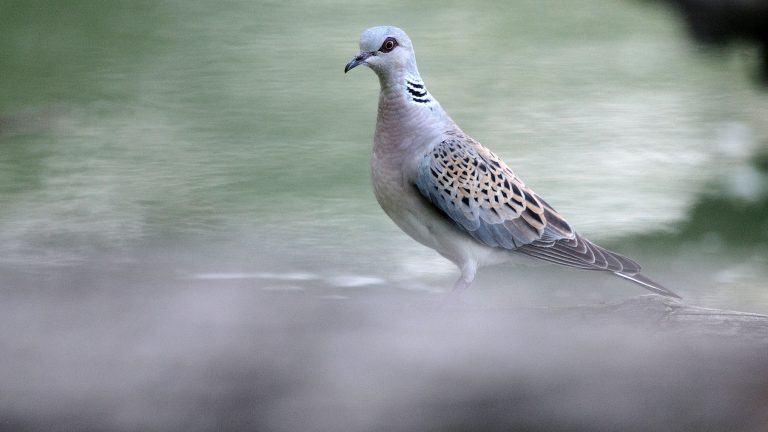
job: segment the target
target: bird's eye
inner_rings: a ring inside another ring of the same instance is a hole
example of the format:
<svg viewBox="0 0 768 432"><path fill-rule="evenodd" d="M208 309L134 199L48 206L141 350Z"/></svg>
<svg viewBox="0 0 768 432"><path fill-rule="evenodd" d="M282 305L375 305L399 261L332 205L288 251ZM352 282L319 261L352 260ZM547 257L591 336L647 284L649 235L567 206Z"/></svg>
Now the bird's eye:
<svg viewBox="0 0 768 432"><path fill-rule="evenodd" d="M388 37L383 43L379 50L380 51L384 53L390 52L391 51L398 45L396 39L392 37Z"/></svg>

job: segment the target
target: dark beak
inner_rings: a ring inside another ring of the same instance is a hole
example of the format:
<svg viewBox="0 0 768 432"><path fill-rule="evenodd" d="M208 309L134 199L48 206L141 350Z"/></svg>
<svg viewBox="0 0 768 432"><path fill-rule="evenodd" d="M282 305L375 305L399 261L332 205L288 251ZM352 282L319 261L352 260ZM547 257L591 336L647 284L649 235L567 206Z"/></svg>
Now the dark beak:
<svg viewBox="0 0 768 432"><path fill-rule="evenodd" d="M372 55L370 52L362 52L354 58L348 63L346 65L344 71L346 73L350 70L359 65L365 62L366 59Z"/></svg>

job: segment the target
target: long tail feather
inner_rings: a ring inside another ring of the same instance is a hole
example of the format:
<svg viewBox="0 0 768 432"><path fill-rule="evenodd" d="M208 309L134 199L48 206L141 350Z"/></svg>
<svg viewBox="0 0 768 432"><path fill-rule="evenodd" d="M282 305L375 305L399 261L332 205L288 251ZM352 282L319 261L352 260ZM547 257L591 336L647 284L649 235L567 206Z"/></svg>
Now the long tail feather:
<svg viewBox="0 0 768 432"><path fill-rule="evenodd" d="M614 272L614 274L620 277L624 278L633 282L651 291L665 296L677 298L682 298L682 297L668 289L656 282L639 273L633 274L629 274L617 272Z"/></svg>

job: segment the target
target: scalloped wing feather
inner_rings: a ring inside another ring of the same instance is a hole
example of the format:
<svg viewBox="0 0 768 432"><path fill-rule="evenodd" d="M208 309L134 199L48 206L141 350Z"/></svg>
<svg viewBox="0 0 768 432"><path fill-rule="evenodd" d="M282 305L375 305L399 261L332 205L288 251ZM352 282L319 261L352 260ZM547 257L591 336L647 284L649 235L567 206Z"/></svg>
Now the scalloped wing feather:
<svg viewBox="0 0 768 432"><path fill-rule="evenodd" d="M540 259L571 267L629 273L638 273L641 267L632 260L593 244L576 233L567 221L547 203L526 186L500 158L471 138L459 132L448 133L446 138L422 158L418 166L417 186L422 195L446 214L458 226L480 242L488 246L515 250Z"/></svg>
<svg viewBox="0 0 768 432"><path fill-rule="evenodd" d="M479 241L489 246L513 249L539 241L550 242L575 237L574 231L562 217L523 183L501 159L468 136L458 133L452 133L421 160L418 166L417 186L423 196L449 216L455 223Z"/></svg>
<svg viewBox="0 0 768 432"><path fill-rule="evenodd" d="M660 294L678 297L675 293L639 273L642 268L634 260L596 245L575 232L568 222L547 203L524 184L501 159L471 138L459 132L453 132L419 161L416 185L423 197L445 213L457 226L485 245L512 250L543 260L566 266L584 269L608 271Z"/></svg>

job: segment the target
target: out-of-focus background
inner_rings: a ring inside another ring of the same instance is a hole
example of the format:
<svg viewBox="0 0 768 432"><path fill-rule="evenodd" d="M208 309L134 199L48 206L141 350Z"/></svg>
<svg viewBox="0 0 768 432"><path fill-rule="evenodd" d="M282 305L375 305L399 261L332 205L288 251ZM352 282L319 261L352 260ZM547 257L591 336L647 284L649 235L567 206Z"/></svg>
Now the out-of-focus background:
<svg viewBox="0 0 768 432"><path fill-rule="evenodd" d="M590 239L639 260L648 274L700 306L768 313L768 94L765 87L765 30L738 17L766 17L766 2L593 0L445 2L97 1L3 1L0 5L0 426L7 429L168 430L250 427L254 430L343 430L345 425L385 427L399 397L381 390L406 364L471 380L472 364L445 364L459 350L456 361L474 360L500 341L507 321L463 316L473 330L458 336L479 342L469 350L439 330L440 319L420 324L407 305L437 302L458 274L450 263L407 237L382 213L370 191L369 161L379 84L373 73L360 67L345 76L343 66L357 51L358 35L369 26L392 23L406 30L414 42L422 75L431 91L464 130L503 157L520 176ZM486 269L463 300L473 308L510 308L599 303L643 294L642 288L596 273L547 267ZM318 422L292 423L283 419L305 415L309 405ZM722 6L756 7L758 11L739 15ZM363 355L348 341L382 349ZM515 357L513 346L493 360ZM516 369L511 376L539 377ZM537 358L522 361L536 370ZM519 329L511 337L527 340ZM590 333L585 342L603 339Z"/></svg>

